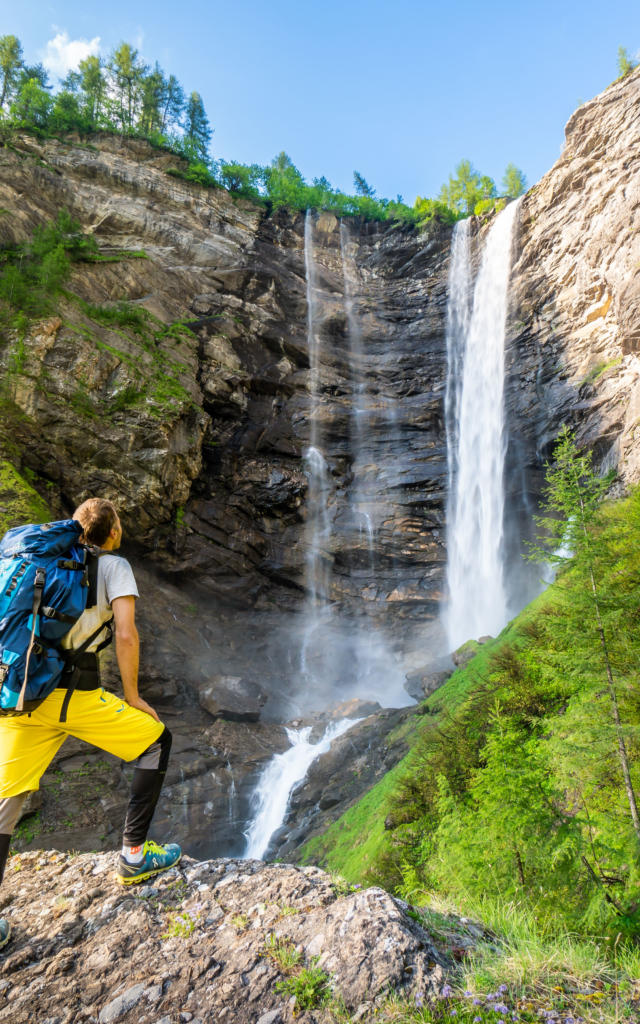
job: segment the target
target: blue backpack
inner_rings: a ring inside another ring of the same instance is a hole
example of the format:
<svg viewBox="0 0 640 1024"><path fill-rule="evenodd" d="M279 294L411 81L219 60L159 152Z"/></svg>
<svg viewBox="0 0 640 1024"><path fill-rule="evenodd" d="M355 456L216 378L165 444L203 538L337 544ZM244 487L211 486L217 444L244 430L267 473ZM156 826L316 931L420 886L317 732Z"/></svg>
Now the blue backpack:
<svg viewBox="0 0 640 1024"><path fill-rule="evenodd" d="M64 685L63 676L68 677L74 662L104 629L103 625L75 652L63 651L58 643L76 622L85 609L96 603L95 582L98 561L97 550L78 542L83 529L75 519L20 527L9 530L0 542L0 715L18 715L32 712L57 686Z"/></svg>

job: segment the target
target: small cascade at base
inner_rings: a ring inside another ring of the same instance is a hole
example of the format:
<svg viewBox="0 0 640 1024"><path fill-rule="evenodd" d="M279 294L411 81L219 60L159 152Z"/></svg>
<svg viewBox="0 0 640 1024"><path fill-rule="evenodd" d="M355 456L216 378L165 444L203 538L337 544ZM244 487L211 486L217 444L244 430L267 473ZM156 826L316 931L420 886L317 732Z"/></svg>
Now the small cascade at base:
<svg viewBox="0 0 640 1024"><path fill-rule="evenodd" d="M329 750L333 741L354 725L358 719L347 719L329 724L321 739L316 743L311 743L309 739L313 727L308 726L298 730L287 728L286 733L292 745L288 750L273 757L261 775L254 794L254 817L245 834L247 842L244 858L249 859L261 859L268 850L270 839L284 822L291 795L296 786L302 782L315 759Z"/></svg>

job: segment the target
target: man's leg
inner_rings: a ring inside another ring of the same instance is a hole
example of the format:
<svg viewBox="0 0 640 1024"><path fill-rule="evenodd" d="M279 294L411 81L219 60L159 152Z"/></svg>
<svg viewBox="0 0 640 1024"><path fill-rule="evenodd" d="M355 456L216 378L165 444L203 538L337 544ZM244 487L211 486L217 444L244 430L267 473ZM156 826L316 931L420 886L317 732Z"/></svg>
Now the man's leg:
<svg viewBox="0 0 640 1024"><path fill-rule="evenodd" d="M3 878L13 832L18 822L27 794L23 793L17 796L0 799L0 884ZM10 925L6 918L0 918L0 949L9 941L11 932Z"/></svg>
<svg viewBox="0 0 640 1024"><path fill-rule="evenodd" d="M0 883L3 877L8 857L12 834L18 822L28 792L38 788L40 778L65 739L65 735L55 726L37 721L37 711L29 716L0 718ZM11 930L7 918L0 918L0 949L9 941Z"/></svg>
<svg viewBox="0 0 640 1024"><path fill-rule="evenodd" d="M171 747L171 735L165 726L148 714L132 707L122 700L101 689L88 691L75 691L69 704L67 720L61 727L65 732L108 752L125 761L136 763L130 800L125 821L123 849L117 876L124 883L137 882L177 863L181 855L180 847L172 843L163 848L154 843L145 842L147 833L162 786ZM54 691L58 696L51 695L45 703L48 712L56 722L60 710L55 706L62 701L62 691ZM131 851L130 847L143 847L137 853Z"/></svg>
<svg viewBox="0 0 640 1024"><path fill-rule="evenodd" d="M119 881L125 884L141 881L178 862L181 852L177 844L167 844L164 848L146 841L150 825L163 783L170 755L172 736L166 727L161 735L137 760L132 782L131 793L125 820L122 853L117 875Z"/></svg>

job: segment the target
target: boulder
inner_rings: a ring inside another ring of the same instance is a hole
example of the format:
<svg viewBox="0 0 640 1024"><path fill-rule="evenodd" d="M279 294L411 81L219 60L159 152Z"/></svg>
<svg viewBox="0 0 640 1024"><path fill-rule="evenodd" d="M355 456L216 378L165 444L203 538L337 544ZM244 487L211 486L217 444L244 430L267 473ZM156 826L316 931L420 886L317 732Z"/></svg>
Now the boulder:
<svg viewBox="0 0 640 1024"><path fill-rule="evenodd" d="M200 690L198 697L200 706L214 718L222 718L229 721L257 722L260 717L261 710L267 700L267 696L256 683L250 680L234 676L221 675L212 677L208 685Z"/></svg>

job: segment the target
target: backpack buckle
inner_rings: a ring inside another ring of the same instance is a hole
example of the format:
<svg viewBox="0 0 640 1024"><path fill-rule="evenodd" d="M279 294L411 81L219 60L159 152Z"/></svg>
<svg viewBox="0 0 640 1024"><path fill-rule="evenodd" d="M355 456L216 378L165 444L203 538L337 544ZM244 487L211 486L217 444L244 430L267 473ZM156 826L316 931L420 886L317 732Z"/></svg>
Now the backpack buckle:
<svg viewBox="0 0 640 1024"><path fill-rule="evenodd" d="M37 568L36 571L34 583L34 588L39 589L43 589L45 585L46 571L44 568Z"/></svg>

